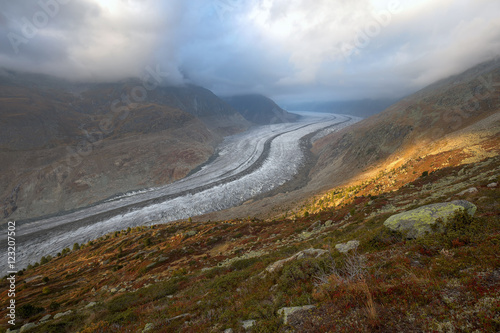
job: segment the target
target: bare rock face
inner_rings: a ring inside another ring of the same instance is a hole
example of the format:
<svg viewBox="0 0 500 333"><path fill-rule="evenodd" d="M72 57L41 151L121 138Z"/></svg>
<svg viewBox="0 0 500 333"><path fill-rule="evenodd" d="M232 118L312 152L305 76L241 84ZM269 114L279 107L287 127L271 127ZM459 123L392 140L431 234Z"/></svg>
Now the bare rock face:
<svg viewBox="0 0 500 333"><path fill-rule="evenodd" d="M433 233L432 225L435 224L437 219L440 218L445 222L458 210L466 210L470 215L474 215L477 208L474 204L464 200L457 200L452 202L432 204L420 207L416 209L394 215L388 218L384 223L385 226L392 230L406 233L406 238L417 238L423 236L427 233Z"/></svg>

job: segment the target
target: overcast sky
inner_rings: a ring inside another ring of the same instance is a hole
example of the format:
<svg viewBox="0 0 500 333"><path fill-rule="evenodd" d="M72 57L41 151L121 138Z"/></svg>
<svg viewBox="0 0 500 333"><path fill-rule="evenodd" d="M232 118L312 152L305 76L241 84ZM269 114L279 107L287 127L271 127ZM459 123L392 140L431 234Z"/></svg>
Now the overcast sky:
<svg viewBox="0 0 500 333"><path fill-rule="evenodd" d="M169 82L178 84L187 83L199 84L221 95L248 93L262 93L283 103L305 101L340 100L401 97L437 80L457 73L500 54L500 0L171 0L0 0L0 67L45 73L76 80L95 81L111 81L144 75L146 68L159 68L162 73L168 73Z"/></svg>

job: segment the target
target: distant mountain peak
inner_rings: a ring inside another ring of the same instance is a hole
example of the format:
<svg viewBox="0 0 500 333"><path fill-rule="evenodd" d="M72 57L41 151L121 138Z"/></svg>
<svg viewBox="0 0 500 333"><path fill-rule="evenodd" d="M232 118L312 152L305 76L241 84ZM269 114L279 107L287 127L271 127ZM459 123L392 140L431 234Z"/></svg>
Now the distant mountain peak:
<svg viewBox="0 0 500 333"><path fill-rule="evenodd" d="M286 111L279 106L271 99L263 95L257 94L248 94L244 95L240 95L225 97L221 98L242 114L244 118L256 124L262 125L267 124L283 123L296 121L299 117L299 116Z"/></svg>

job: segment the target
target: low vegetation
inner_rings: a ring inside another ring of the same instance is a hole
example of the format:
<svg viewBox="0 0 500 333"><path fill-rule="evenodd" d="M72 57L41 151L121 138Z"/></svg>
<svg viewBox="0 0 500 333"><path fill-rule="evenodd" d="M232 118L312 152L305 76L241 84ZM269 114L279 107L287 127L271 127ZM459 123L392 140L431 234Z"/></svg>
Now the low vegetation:
<svg viewBox="0 0 500 333"><path fill-rule="evenodd" d="M55 257L46 257L17 276L17 329L30 322L38 325L27 332L223 332L228 329L238 332L356 332L500 332L500 209L498 179L500 161L499 157L468 165L449 166L424 174L408 172L412 178L400 183L402 169L381 174L360 184L335 189L282 216L260 221L254 218L200 223L178 222L159 226L131 228L107 235L86 244L76 244ZM448 221L438 221L436 231L418 239L407 239L405 235L385 228L382 223L392 214L430 203L464 198L479 207L474 217L459 211ZM315 306L289 316L285 325L281 308ZM358 247L343 254L335 246L353 240L359 241ZM308 248L323 250L320 256L296 255L293 260L285 260ZM2 279L0 287L3 299L7 299L8 280ZM1 333L9 326L3 309ZM472 186L478 191L458 195L462 190ZM50 318L42 322L42 318L49 314Z"/></svg>

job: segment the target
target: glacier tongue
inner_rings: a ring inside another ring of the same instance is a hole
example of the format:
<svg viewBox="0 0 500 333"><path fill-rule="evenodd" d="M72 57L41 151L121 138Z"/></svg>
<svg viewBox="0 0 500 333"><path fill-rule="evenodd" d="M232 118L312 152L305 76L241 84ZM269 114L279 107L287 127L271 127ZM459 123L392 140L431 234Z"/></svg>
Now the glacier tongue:
<svg viewBox="0 0 500 333"><path fill-rule="evenodd" d="M302 118L299 122L258 127L241 134L226 138L218 150L218 155L216 159L196 173L177 182L162 187L133 192L79 212L24 224L20 228L20 234L25 235L23 243L18 245L18 268L37 261L43 255L53 254L75 243L83 243L101 236L107 233L136 226L169 222L236 206L259 194L269 191L283 184L294 176L304 161L304 155L300 147L300 139L308 134L317 132L314 139L350 125L360 119L338 115L301 113ZM170 199L135 209L131 211L84 225L72 222L99 212L170 194ZM45 237L38 237L42 232Z"/></svg>

